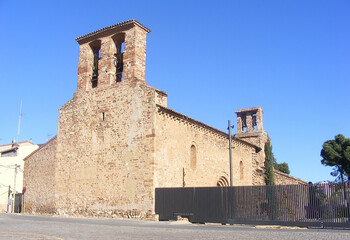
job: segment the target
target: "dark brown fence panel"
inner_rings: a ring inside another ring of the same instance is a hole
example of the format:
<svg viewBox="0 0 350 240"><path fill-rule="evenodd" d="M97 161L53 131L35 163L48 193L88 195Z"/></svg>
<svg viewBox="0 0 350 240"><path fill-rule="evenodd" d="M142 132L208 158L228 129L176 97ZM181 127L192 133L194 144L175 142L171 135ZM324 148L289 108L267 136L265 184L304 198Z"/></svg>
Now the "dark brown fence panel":
<svg viewBox="0 0 350 240"><path fill-rule="evenodd" d="M349 206L350 196L349 183L344 184L334 184L327 183L323 184L295 185L261 186L227 187L172 188L156 188L156 199L155 208L160 220L175 220L177 216L188 217L191 222L208 222L254 224L270 224L324 227L350 227L349 218Z"/></svg>

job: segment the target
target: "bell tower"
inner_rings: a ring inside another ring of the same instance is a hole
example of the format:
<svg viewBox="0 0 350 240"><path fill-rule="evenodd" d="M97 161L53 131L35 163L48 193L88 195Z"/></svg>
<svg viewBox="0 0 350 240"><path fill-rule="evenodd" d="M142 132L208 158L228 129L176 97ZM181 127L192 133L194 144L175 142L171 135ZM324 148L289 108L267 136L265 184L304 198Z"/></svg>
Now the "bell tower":
<svg viewBox="0 0 350 240"><path fill-rule="evenodd" d="M269 139L267 132L263 128L263 111L261 107L253 107L255 108L242 109L235 112L237 115L237 132L235 135L235 137L258 146L262 150L257 153L254 164L253 181L256 184L261 185L265 185L264 178L264 171L265 153L264 148L265 144Z"/></svg>
<svg viewBox="0 0 350 240"><path fill-rule="evenodd" d="M267 132L263 129L263 111L261 107L253 107L255 108L242 109L235 112L237 115L237 132L235 136L253 144L263 149L266 142L268 138Z"/></svg>
<svg viewBox="0 0 350 240"><path fill-rule="evenodd" d="M237 134L241 135L242 134L250 134L255 132L256 133L263 131L263 117L262 119L263 112L261 107L254 107L256 108L252 108L244 109L236 111L237 117Z"/></svg>
<svg viewBox="0 0 350 240"><path fill-rule="evenodd" d="M76 40L79 44L78 82L77 87L77 94L94 89L99 89L111 86L115 86L121 82L129 83L133 81L145 81L146 42L146 35L151 31L135 20L133 19L107 27L77 38Z"/></svg>

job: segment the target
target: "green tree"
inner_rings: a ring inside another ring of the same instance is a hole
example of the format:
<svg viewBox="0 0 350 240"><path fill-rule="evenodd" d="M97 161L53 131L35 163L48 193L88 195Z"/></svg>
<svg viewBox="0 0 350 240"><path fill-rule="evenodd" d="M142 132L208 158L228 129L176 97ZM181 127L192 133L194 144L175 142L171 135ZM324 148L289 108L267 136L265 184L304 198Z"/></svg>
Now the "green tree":
<svg viewBox="0 0 350 240"><path fill-rule="evenodd" d="M323 147L320 154L322 158L321 163L326 166L330 166L333 167L333 171L331 175L339 178L342 182L350 180L350 138L346 138L340 134L336 136L335 135L335 139L324 142Z"/></svg>
<svg viewBox="0 0 350 240"><path fill-rule="evenodd" d="M265 152L265 181L266 185L275 185L274 176L273 169L274 171L273 165L274 157L272 151L272 147L270 141L267 141L265 144L264 148Z"/></svg>
<svg viewBox="0 0 350 240"><path fill-rule="evenodd" d="M273 163L274 169L275 169L281 172L288 174L290 174L290 172L288 164L285 162L281 163L277 163L276 159L274 157L274 161Z"/></svg>
<svg viewBox="0 0 350 240"><path fill-rule="evenodd" d="M274 158L270 141L266 141L264 148L265 152L265 181L266 185L268 185L266 188L266 192L268 203L268 215L271 221L272 220L277 220L278 218L279 213L278 204L277 191L276 186L272 186L270 185L275 185L274 174L273 170L274 170L273 164L274 162Z"/></svg>

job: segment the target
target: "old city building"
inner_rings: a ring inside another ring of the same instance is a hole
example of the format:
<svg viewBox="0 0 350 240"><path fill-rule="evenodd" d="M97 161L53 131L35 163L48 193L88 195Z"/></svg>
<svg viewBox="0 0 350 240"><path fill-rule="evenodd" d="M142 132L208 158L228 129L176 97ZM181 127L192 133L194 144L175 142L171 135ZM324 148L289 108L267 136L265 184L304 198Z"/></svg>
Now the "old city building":
<svg viewBox="0 0 350 240"><path fill-rule="evenodd" d="M24 184L27 190L25 200L25 208L27 212L93 215L103 212L119 217L128 216L151 218L154 213L155 187L227 186L229 182L228 134L175 111L167 108L167 94L148 85L145 79L146 47L146 35L151 31L135 20L130 20L91 33L76 39L79 44L79 57L77 90L72 99L60 108L57 135L25 159ZM263 129L262 108L254 108L237 111L239 131L233 141L233 185L246 185L263 184L263 145L268 136ZM278 183L304 183L302 181L276 171Z"/></svg>

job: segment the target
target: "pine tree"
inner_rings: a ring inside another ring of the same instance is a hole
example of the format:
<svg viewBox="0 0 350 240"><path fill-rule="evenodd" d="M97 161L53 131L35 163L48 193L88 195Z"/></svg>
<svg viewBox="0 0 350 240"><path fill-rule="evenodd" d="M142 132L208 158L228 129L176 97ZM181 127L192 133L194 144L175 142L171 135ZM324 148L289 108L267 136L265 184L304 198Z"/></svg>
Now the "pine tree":
<svg viewBox="0 0 350 240"><path fill-rule="evenodd" d="M350 215L350 208L346 192L346 186L343 181L350 181L350 138L345 138L343 135L339 134L335 136L335 140L329 140L324 143L320 154L322 158L321 163L326 166L330 166L333 167L333 171L330 175L337 177L338 175L338 180L340 179L342 183L343 187L343 193L345 202L347 206L348 215Z"/></svg>
<svg viewBox="0 0 350 240"><path fill-rule="evenodd" d="M336 177L338 176L343 183L345 179L349 181L350 177L350 138L346 138L340 134L335 136L335 140L329 140L324 143L320 156L322 157L321 163L326 166L330 166L333 167L333 171L331 175Z"/></svg>

